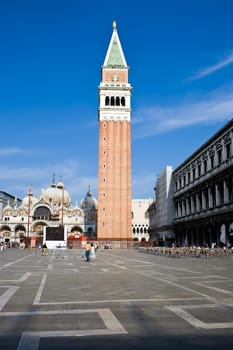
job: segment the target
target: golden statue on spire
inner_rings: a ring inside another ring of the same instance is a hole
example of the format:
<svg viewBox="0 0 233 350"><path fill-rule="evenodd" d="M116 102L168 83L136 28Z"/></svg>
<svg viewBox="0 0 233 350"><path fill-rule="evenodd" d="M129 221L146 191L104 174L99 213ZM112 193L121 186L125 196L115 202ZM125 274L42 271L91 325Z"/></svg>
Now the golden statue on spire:
<svg viewBox="0 0 233 350"><path fill-rule="evenodd" d="M117 25L115 19L113 22L113 29L117 29L116 28Z"/></svg>

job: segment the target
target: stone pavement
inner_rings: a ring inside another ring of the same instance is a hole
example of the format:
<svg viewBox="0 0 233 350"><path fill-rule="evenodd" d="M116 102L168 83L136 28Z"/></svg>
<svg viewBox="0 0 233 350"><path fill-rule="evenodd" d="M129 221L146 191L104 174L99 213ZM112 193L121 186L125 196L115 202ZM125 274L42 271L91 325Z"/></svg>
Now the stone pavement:
<svg viewBox="0 0 233 350"><path fill-rule="evenodd" d="M0 350L71 350L76 349L85 350L89 349L96 350L134 350L161 349L165 350L196 349L233 349L233 258L214 258L208 259L188 258L176 259L145 254L133 249L117 250L100 250L94 263L86 263L82 257L84 252L80 250L49 251L47 256L43 256L36 250L31 253L27 250L23 252L17 249L8 249L0 254Z"/></svg>

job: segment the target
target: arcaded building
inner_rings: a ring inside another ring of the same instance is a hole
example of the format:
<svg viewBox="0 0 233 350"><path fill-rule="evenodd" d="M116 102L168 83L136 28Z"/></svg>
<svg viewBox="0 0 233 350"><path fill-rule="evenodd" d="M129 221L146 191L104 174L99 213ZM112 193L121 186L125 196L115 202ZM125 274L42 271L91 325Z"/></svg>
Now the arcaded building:
<svg viewBox="0 0 233 350"><path fill-rule="evenodd" d="M233 246L233 118L228 123L217 132L179 166L173 171L174 185L174 205L175 209L174 226L176 241L177 245L192 245L201 246L205 245L212 246L214 245L219 246L223 245L228 246Z"/></svg>
<svg viewBox="0 0 233 350"><path fill-rule="evenodd" d="M112 35L101 71L101 81L99 87L99 109L98 113L99 127L99 153L98 176L98 229L97 233L99 241L110 241L113 245L122 247L127 246L128 240L132 240L131 219L131 118L131 86L128 80L128 74L129 68L126 61L119 38L115 22L114 21Z"/></svg>
<svg viewBox="0 0 233 350"><path fill-rule="evenodd" d="M148 211L149 207L153 200L151 199L132 199L132 237L134 241L148 241L150 237L149 232L149 213Z"/></svg>

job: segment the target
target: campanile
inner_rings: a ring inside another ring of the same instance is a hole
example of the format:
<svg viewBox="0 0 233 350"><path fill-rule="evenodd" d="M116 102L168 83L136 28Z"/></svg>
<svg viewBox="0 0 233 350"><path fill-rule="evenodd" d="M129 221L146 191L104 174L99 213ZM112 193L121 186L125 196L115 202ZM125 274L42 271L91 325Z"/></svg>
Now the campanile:
<svg viewBox="0 0 233 350"><path fill-rule="evenodd" d="M104 62L101 71L101 81L98 88L99 94L99 108L98 112L99 128L99 153L98 176L98 240L104 240L111 241L116 247L117 243L121 247L125 246L127 241L132 239L131 218L131 114L131 86L128 80L128 74L129 68L127 65L118 34L116 26L116 22L113 22L113 31Z"/></svg>

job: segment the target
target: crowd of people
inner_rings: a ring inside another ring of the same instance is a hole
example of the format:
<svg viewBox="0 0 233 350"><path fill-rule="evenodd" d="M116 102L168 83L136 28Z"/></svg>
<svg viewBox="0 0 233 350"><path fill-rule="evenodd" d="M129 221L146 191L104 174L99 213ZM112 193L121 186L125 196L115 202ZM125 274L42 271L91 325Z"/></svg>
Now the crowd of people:
<svg viewBox="0 0 233 350"><path fill-rule="evenodd" d="M97 251L99 247L97 242L87 242L85 246L85 256L83 256L87 262L94 262L96 258ZM42 256L46 256L48 253L48 249L45 241L43 244L39 244L38 248L40 253ZM31 245L27 247L26 244L23 240L17 247L18 248L22 251L23 251L27 248L28 248L30 252L33 252L34 250ZM4 242L0 242L0 252L2 252L8 248L10 248L10 246L8 247ZM110 249L110 247L107 248Z"/></svg>
<svg viewBox="0 0 233 350"><path fill-rule="evenodd" d="M143 253L147 253L156 255L174 258L191 257L203 258L218 257L233 257L233 249L224 247L222 248L218 248L200 247L192 246L178 247L175 246L171 247L139 247L139 251Z"/></svg>

